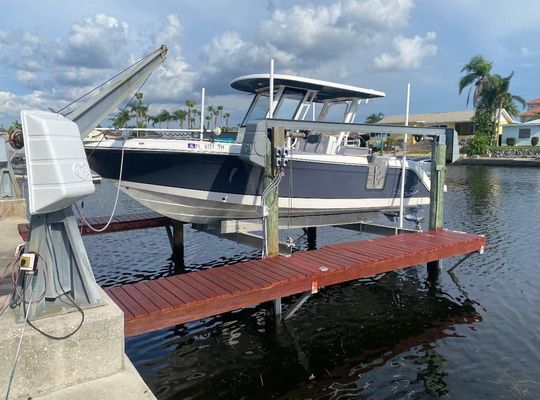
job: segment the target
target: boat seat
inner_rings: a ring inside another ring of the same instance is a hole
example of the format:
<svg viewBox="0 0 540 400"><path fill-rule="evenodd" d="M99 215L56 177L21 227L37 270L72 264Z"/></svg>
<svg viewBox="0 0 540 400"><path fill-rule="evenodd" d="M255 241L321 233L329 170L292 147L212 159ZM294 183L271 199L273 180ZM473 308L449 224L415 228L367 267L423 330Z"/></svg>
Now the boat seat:
<svg viewBox="0 0 540 400"><path fill-rule="evenodd" d="M328 147L331 142L332 137L318 134L310 134L306 139L298 138L296 144L296 150L300 152L317 153L322 154L326 154L328 151Z"/></svg>
<svg viewBox="0 0 540 400"><path fill-rule="evenodd" d="M370 149L366 147L342 147L339 151L339 153L345 156L365 156L370 155Z"/></svg>

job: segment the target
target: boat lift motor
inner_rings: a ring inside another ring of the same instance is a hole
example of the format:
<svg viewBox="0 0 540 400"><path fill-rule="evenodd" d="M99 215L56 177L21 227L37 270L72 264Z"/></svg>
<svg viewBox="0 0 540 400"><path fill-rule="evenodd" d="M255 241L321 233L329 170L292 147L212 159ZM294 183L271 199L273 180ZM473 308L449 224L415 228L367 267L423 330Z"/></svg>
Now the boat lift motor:
<svg viewBox="0 0 540 400"><path fill-rule="evenodd" d="M125 70L82 104L64 114L42 111L22 111L21 115L28 180L28 209L30 216L30 235L20 262L18 288L12 299L17 321L60 314L80 308L94 306L102 304L101 291L95 280L72 207L74 203L93 193L95 189L82 140L88 134L123 101L139 89L149 76L164 61L168 47L162 46Z"/></svg>
<svg viewBox="0 0 540 400"><path fill-rule="evenodd" d="M23 320L28 312L28 317L52 315L62 312L66 305L73 303L83 306L99 305L101 301L100 289L95 280L72 208L73 203L93 193L95 189L77 124L56 113L41 111L22 111L21 116L24 136L28 181L28 209L30 216L30 235L25 251L25 255L33 255L34 265L38 266L37 271L31 266L24 271L32 272L38 276L25 273L20 275L19 284L24 292L24 305L21 298L16 311L18 320Z"/></svg>

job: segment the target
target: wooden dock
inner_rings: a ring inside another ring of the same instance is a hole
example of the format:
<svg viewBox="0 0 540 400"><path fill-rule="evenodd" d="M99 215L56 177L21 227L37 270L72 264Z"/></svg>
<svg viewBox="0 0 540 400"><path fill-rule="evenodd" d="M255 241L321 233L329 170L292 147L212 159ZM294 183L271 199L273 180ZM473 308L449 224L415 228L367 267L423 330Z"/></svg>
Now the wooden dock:
<svg viewBox="0 0 540 400"><path fill-rule="evenodd" d="M114 217L113 220L107 229L103 232L96 232L91 229L78 218L78 224L82 235L91 235L133 230L166 226L172 223L171 219L154 212L146 212L144 213L133 213L126 215L119 215ZM99 229L103 228L109 220L109 217L85 217L88 223L90 223L94 228ZM18 224L18 231L23 240L28 240L29 232L29 223Z"/></svg>
<svg viewBox="0 0 540 400"><path fill-rule="evenodd" d="M201 271L109 288L105 290L124 312L126 337L141 334L265 302L305 292L316 292L319 288L446 258L484 250L486 237L460 232L440 230L417 233L409 233L355 242L328 245L317 250L295 253L289 257L281 256L269 259L248 261Z"/></svg>

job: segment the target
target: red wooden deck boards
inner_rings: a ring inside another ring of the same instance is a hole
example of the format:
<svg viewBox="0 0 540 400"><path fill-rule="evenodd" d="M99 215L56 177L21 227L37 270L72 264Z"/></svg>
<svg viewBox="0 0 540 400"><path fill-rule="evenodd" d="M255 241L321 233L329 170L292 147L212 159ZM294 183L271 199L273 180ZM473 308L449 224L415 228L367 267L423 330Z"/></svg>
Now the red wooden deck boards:
<svg viewBox="0 0 540 400"><path fill-rule="evenodd" d="M296 253L289 257L282 256L270 259L247 261L232 265L110 288L105 290L125 313L125 336L132 336L214 315L335 284L454 256L466 254L481 250L486 244L486 237L460 232L443 230L417 233L410 233L361 241L324 246L318 250Z"/></svg>
<svg viewBox="0 0 540 400"><path fill-rule="evenodd" d="M78 224L82 235L91 235L108 233L132 230L148 228L162 227L171 224L171 219L169 218L153 212L147 212L143 213L138 213L114 216L112 221L108 228L103 232L95 232L89 228L78 218ZM109 217L85 217L88 223L98 229L102 229L108 221ZM29 232L29 224L18 224L18 230L20 235L23 240L28 240Z"/></svg>

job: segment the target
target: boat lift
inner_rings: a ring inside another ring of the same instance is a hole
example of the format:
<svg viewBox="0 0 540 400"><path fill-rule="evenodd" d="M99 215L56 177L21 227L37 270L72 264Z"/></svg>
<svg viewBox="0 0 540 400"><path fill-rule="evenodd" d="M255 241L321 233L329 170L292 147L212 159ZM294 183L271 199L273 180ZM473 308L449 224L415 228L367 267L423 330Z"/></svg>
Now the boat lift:
<svg viewBox="0 0 540 400"><path fill-rule="evenodd" d="M283 143L283 136L294 137L311 133L338 134L344 131L393 135L406 133L415 137L432 141L430 217L429 229L442 229L442 213L444 194L444 174L447 162L452 163L459 159L457 134L453 129L437 128L409 127L347 123L296 121L268 118L252 123L247 126L240 155L245 161L261 167L267 168L266 174L275 176L278 146L272 144L278 139ZM314 233L316 227L332 226L381 235L392 235L404 232L412 232L416 230L371 223L372 217L377 213L349 213L278 217L277 207L266 216L273 221L274 232L266 235L275 243L267 245L274 251L268 257L280 254L291 254L290 243L278 242L279 230L289 228L312 228L308 233L308 237ZM253 232L265 232L261 218L225 220L217 224L192 224L192 228L258 248L263 248L266 238ZM269 160L272 165L267 169Z"/></svg>

